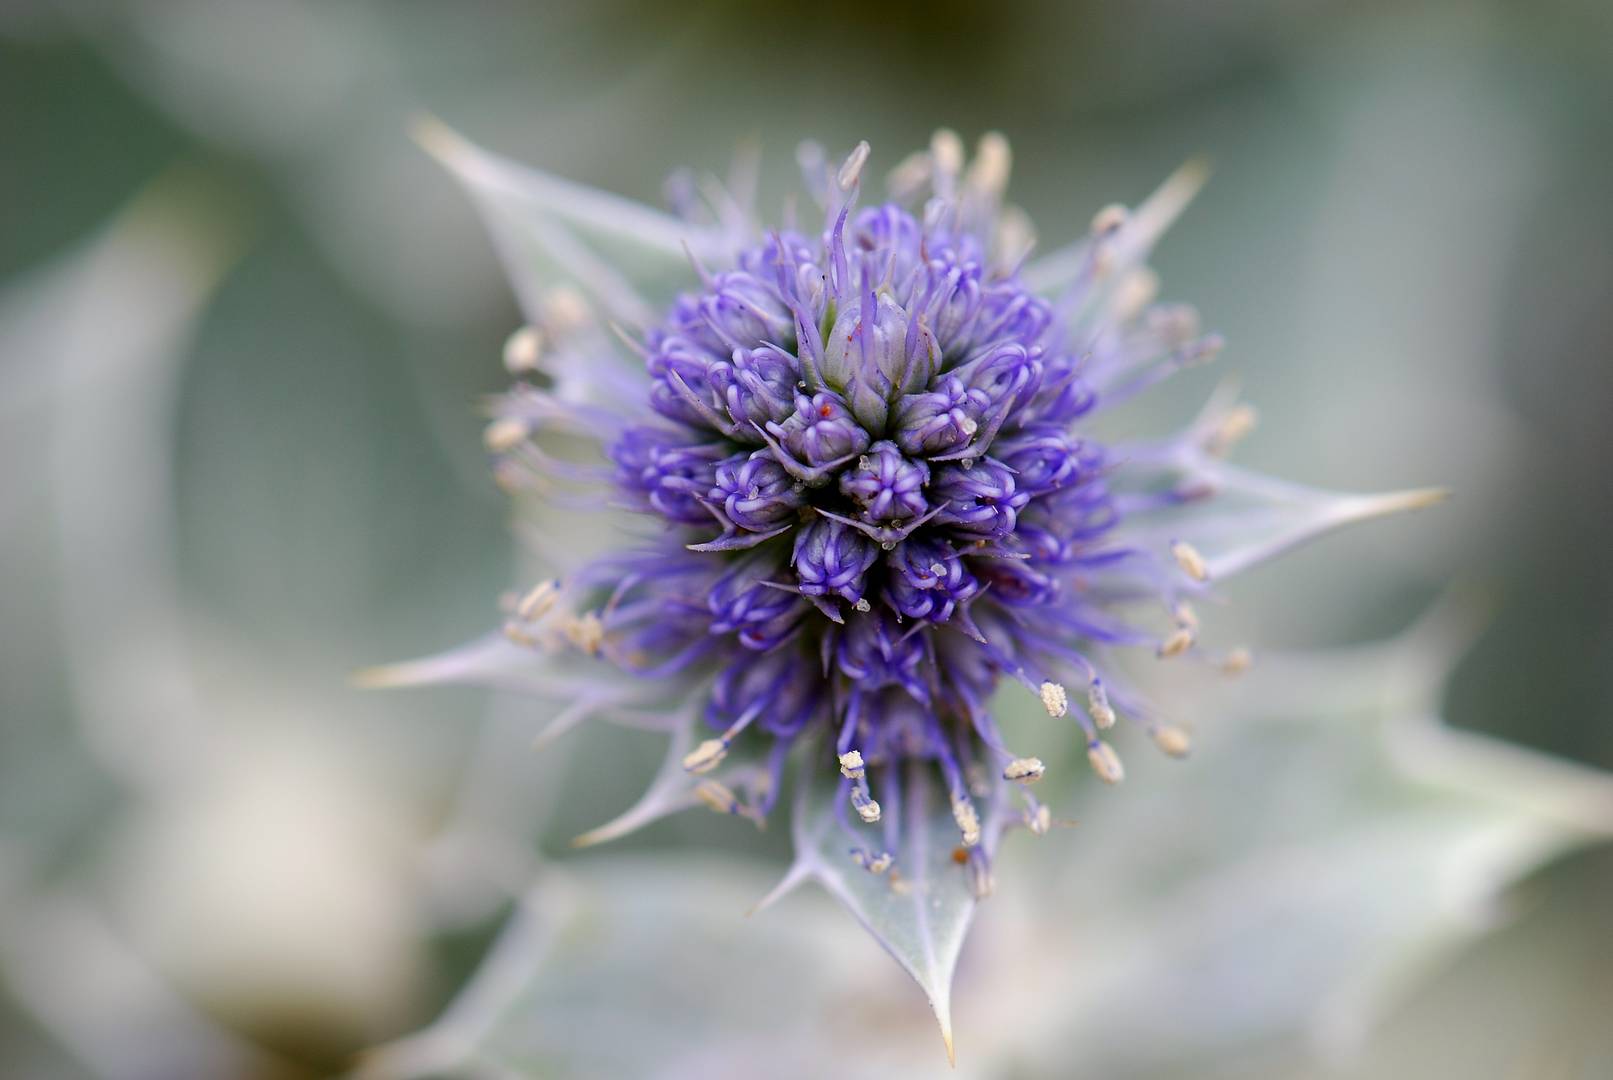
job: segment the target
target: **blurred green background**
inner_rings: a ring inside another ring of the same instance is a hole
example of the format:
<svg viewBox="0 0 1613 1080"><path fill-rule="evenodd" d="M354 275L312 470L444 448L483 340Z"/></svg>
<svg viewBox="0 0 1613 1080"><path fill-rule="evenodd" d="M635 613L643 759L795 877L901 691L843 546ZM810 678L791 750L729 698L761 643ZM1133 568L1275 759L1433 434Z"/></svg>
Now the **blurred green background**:
<svg viewBox="0 0 1613 1080"><path fill-rule="evenodd" d="M344 683L356 667L435 650L485 630L498 594L519 581L503 500L484 472L477 401L504 385L499 346L521 319L467 200L407 136L410 117L430 110L484 145L557 173L653 202L672 167L722 168L742 140L762 146L769 207L790 187L794 145L809 136L839 152L866 137L880 173L940 126L1006 132L1015 150L1014 192L1051 246L1079 233L1100 205L1139 199L1184 158L1209 155L1215 179L1155 257L1169 297L1192 301L1231 343L1217 370L1182 380L1154 404L1161 431L1185 417L1221 375L1235 375L1262 418L1239 460L1302 481L1353 491L1448 484L1457 497L1438 511L1325 540L1235 585L1225 624L1258 650L1367 640L1397 630L1452 586L1485 596L1491 617L1452 683L1448 720L1606 769L1613 761L1613 198L1613 6L1594 0L1500 3L1191 2L890 5L600 2L586 5L234 3L8 4L0 14L0 321L0 456L0 883L112 881L134 864L164 884L110 885L137 933L194 1001L277 1050L275 1069L328 1069L359 1047L432 1017L488 935L487 912L466 913L463 931L418 945L410 844L444 820L486 702L468 691L365 696ZM65 368L25 325L56 274L142 192L160 192L222 269L171 363L135 373L98 370L94 352L142 331L145 301L64 309L84 345ZM582 752L626 763L562 792L545 834L563 838L628 804L659 752L637 735L597 734ZM0 1010L6 1075L77 1075L34 1005ZM332 891L307 898L317 933L263 898L326 872ZM632 843L714 842L706 823L673 822ZM306 813L288 824L245 798L255 788ZM316 979L307 973L335 944L352 962ZM1581 896L1598 896L1608 874L1575 866ZM149 439L139 453L110 437L133 432Z"/></svg>

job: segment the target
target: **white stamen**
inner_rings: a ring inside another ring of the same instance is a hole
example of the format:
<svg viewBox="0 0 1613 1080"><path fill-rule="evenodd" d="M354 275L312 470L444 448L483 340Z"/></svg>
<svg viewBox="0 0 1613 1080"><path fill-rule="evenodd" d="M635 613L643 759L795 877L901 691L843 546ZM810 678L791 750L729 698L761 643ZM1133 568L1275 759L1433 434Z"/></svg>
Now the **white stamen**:
<svg viewBox="0 0 1613 1080"><path fill-rule="evenodd" d="M1221 669L1224 674L1235 677L1247 671L1252 662L1252 654L1248 648L1239 646L1233 649L1226 655L1221 664Z"/></svg>
<svg viewBox="0 0 1613 1080"><path fill-rule="evenodd" d="M1178 540L1170 545L1171 554L1184 573L1197 582L1205 582L1209 576L1207 564L1199 551L1187 542Z"/></svg>
<svg viewBox="0 0 1613 1080"><path fill-rule="evenodd" d="M839 756L840 768L843 776L850 779L859 779L865 774L865 763L859 750L852 750Z"/></svg>
<svg viewBox="0 0 1613 1080"><path fill-rule="evenodd" d="M972 437L978 430L979 426L978 421L971 417L964 416L959 423L960 430L967 436Z"/></svg>
<svg viewBox="0 0 1613 1080"><path fill-rule="evenodd" d="M951 804L952 814L962 835L962 842L965 847L977 846L982 836L978 814L972 802L962 794L953 796Z"/></svg>
<svg viewBox="0 0 1613 1080"><path fill-rule="evenodd" d="M1111 204L1101 209L1093 218L1090 227L1093 235L1101 237L1113 234L1127 222L1130 212L1125 206L1118 204Z"/></svg>
<svg viewBox="0 0 1613 1080"><path fill-rule="evenodd" d="M529 622L540 619L553 608L559 597L558 582L552 579L538 583L516 603L515 612L520 618Z"/></svg>
<svg viewBox="0 0 1613 1080"><path fill-rule="evenodd" d="M1105 742L1095 740L1089 745L1088 756L1089 764L1097 775L1105 782L1111 784L1119 784L1124 778L1124 769L1115 751Z"/></svg>
<svg viewBox="0 0 1613 1080"><path fill-rule="evenodd" d="M525 441L529 433L526 423L518 418L506 416L495 419L484 428L483 439L485 448L491 453L500 454L508 453Z"/></svg>
<svg viewBox="0 0 1613 1080"><path fill-rule="evenodd" d="M530 633L522 623L511 619L504 624L502 630L507 640L522 647L535 648L540 645L539 640Z"/></svg>
<svg viewBox="0 0 1613 1080"><path fill-rule="evenodd" d="M890 868L894 860L894 856L888 852L881 851L877 855L862 848L855 848L850 853L853 861L863 868L874 874L881 874Z"/></svg>
<svg viewBox="0 0 1613 1080"><path fill-rule="evenodd" d="M989 795L992 789L991 782L988 771L979 761L969 762L964 771L964 777L968 791L977 798L983 798Z"/></svg>
<svg viewBox="0 0 1613 1080"><path fill-rule="evenodd" d="M871 798L863 788L854 788L851 794L851 799L854 809L864 823L871 824L877 823L881 816L881 808L878 802Z"/></svg>
<svg viewBox="0 0 1613 1080"><path fill-rule="evenodd" d="M857 184L862 170L870 154L870 144L866 141L860 141L842 165L837 175L837 183L843 191L849 191Z"/></svg>
<svg viewBox="0 0 1613 1080"><path fill-rule="evenodd" d="M1208 438L1205 448L1207 452L1215 456L1224 456L1256 426L1258 415L1254 407L1246 404L1240 404L1228 412Z"/></svg>
<svg viewBox="0 0 1613 1080"><path fill-rule="evenodd" d="M1180 601L1173 606L1173 614L1178 624L1196 632L1200 626L1199 618L1190 604L1185 601Z"/></svg>
<svg viewBox="0 0 1613 1080"><path fill-rule="evenodd" d="M969 866L971 892L975 899L980 900L987 898L995 891L995 879L989 868L983 860L971 860Z"/></svg>
<svg viewBox="0 0 1613 1080"><path fill-rule="evenodd" d="M1050 809L1045 805L1037 805L1034 811L1027 811L1025 817L1026 824L1034 835L1040 836L1045 835L1051 828L1052 822Z"/></svg>
<svg viewBox="0 0 1613 1080"><path fill-rule="evenodd" d="M1169 343L1177 346L1186 344L1200 334L1202 326L1200 315L1190 304L1172 304L1154 308L1149 313L1148 323ZM1207 360L1213 356L1213 351L1201 359Z"/></svg>
<svg viewBox="0 0 1613 1080"><path fill-rule="evenodd" d="M500 490L509 495L519 495L535 486L531 481L531 474L512 459L501 458L493 463L492 472L493 480Z"/></svg>
<svg viewBox="0 0 1613 1080"><path fill-rule="evenodd" d="M931 172L931 158L923 152L915 152L910 154L891 171L887 178L887 187L893 197L899 199L904 199L917 191L929 180Z"/></svg>
<svg viewBox="0 0 1613 1080"><path fill-rule="evenodd" d="M1012 156L1008 141L1000 132L986 132L979 140L974 161L970 165L966 180L968 187L985 194L998 198L1006 189L1010 174Z"/></svg>
<svg viewBox="0 0 1613 1080"><path fill-rule="evenodd" d="M993 243L993 254L998 265L1012 268L1035 248L1037 236L1029 215L1017 206L1008 205L1004 207L999 215Z"/></svg>
<svg viewBox="0 0 1613 1080"><path fill-rule="evenodd" d="M543 344L542 334L537 328L525 324L509 336L505 344L503 352L503 363L510 375L519 377L537 370Z"/></svg>
<svg viewBox="0 0 1613 1080"><path fill-rule="evenodd" d="M1042 703L1050 716L1056 718L1065 716L1068 711L1068 698L1066 690L1062 685L1051 681L1044 681L1040 686L1039 692Z"/></svg>
<svg viewBox="0 0 1613 1080"><path fill-rule="evenodd" d="M1175 630L1160 642L1157 648L1157 656L1161 659L1166 659L1178 656L1187 651L1194 644L1194 632L1189 626L1178 626Z"/></svg>
<svg viewBox="0 0 1613 1080"><path fill-rule="evenodd" d="M712 738L704 741L682 758L682 767L690 773L701 774L708 772L717 766L726 756L729 748L722 739Z"/></svg>
<svg viewBox="0 0 1613 1080"><path fill-rule="evenodd" d="M1044 775L1045 767L1041 760L1033 757L1013 759L1004 769L1002 775L1005 780L1015 781L1025 784L1030 784L1040 779Z"/></svg>
<svg viewBox="0 0 1613 1080"><path fill-rule="evenodd" d="M871 602L865 598L860 598L853 606L855 610L862 613L868 613L871 609Z"/></svg>
<svg viewBox="0 0 1613 1080"><path fill-rule="evenodd" d="M959 136L949 129L942 128L936 131L931 139L930 150L936 172L943 176L954 177L962 170L965 156L964 146Z"/></svg>
<svg viewBox="0 0 1613 1080"><path fill-rule="evenodd" d="M945 572L945 567L939 563L932 563L930 567L930 572L938 578L944 576Z"/></svg>
<svg viewBox="0 0 1613 1080"><path fill-rule="evenodd" d="M556 338L565 337L587 326L591 319L591 312L586 298L577 290L569 286L557 286L544 295L540 301L541 320L545 329Z"/></svg>
<svg viewBox="0 0 1613 1080"><path fill-rule="evenodd" d="M1128 273L1117 286L1114 318L1121 323L1127 322L1134 318L1157 299L1160 283L1158 275L1150 268L1142 267Z"/></svg>
<svg viewBox="0 0 1613 1080"><path fill-rule="evenodd" d="M716 812L729 814L734 813L739 809L739 800L732 790L720 782L712 779L704 779L695 787L694 792L697 798L705 805Z"/></svg>
<svg viewBox="0 0 1613 1080"><path fill-rule="evenodd" d="M1101 682L1095 680L1089 687L1088 700L1089 712L1094 723L1101 730L1112 728L1116 721L1116 715L1108 700L1106 690Z"/></svg>
<svg viewBox="0 0 1613 1080"><path fill-rule="evenodd" d="M563 630L567 639L576 647L588 655L596 655L602 645L604 634L603 624L596 613L586 612L579 616L572 616L563 624Z"/></svg>
<svg viewBox="0 0 1613 1080"><path fill-rule="evenodd" d="M1191 741L1187 732L1178 727L1166 725L1156 728L1151 733L1154 741L1161 751L1172 757L1181 758L1189 755L1191 748Z"/></svg>

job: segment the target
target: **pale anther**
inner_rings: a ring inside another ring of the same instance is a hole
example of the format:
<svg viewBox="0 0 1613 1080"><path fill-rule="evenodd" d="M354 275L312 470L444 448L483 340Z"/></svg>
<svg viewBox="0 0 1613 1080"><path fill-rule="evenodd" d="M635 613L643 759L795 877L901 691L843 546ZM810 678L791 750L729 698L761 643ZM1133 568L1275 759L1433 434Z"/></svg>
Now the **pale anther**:
<svg viewBox="0 0 1613 1080"><path fill-rule="evenodd" d="M1106 743L1095 739L1088 747L1088 761L1095 773L1106 783L1117 784L1123 780L1124 772L1121 762L1114 750Z"/></svg>
<svg viewBox="0 0 1613 1080"><path fill-rule="evenodd" d="M682 766L686 771L698 774L708 772L721 763L728 751L728 745L721 739L713 738L704 741L682 758Z"/></svg>
<svg viewBox="0 0 1613 1080"><path fill-rule="evenodd" d="M503 454L515 449L527 439L529 432L526 423L517 417L499 417L488 424L483 433L484 446L490 453Z"/></svg>
<svg viewBox="0 0 1613 1080"><path fill-rule="evenodd" d="M1094 680L1089 687L1088 706L1092 720L1099 729L1110 729L1116 723L1116 715L1108 700L1106 690L1101 682Z"/></svg>
<svg viewBox="0 0 1613 1080"><path fill-rule="evenodd" d="M842 165L837 176L837 182L842 190L848 191L857 184L862 170L870 154L870 144L866 141L860 141Z"/></svg>
<svg viewBox="0 0 1613 1080"><path fill-rule="evenodd" d="M732 790L720 782L712 779L704 779L695 787L694 793L700 801L714 811L721 813L735 813L739 807L739 800Z"/></svg>
<svg viewBox="0 0 1613 1080"><path fill-rule="evenodd" d="M1180 758L1189 755L1191 748L1191 739L1182 728L1167 725L1156 728L1152 732L1153 740L1160 749L1169 756Z"/></svg>
<svg viewBox="0 0 1613 1080"><path fill-rule="evenodd" d="M1197 582L1205 582L1209 576L1208 567L1203 557L1197 549L1187 542L1178 540L1170 545L1171 554L1184 573Z"/></svg>
<svg viewBox="0 0 1613 1080"><path fill-rule="evenodd" d="M1194 634L1191 628L1184 626L1179 626L1162 640L1157 647L1157 654L1159 658L1164 659L1172 658L1180 655L1188 650L1194 642Z"/></svg>
<svg viewBox="0 0 1613 1080"><path fill-rule="evenodd" d="M586 612L581 615L571 617L564 625L564 632L568 640L577 648L591 656L597 654L603 642L604 632L603 624L596 613Z"/></svg>
<svg viewBox="0 0 1613 1080"><path fill-rule="evenodd" d="M1004 769L1002 775L1005 780L1015 781L1026 784L1032 783L1044 776L1045 766L1040 759L1033 757L1013 759Z"/></svg>
<svg viewBox="0 0 1613 1080"><path fill-rule="evenodd" d="M507 339L503 353L503 362L506 369L512 376L521 376L537 370L543 343L542 334L538 329L529 325L525 325L518 329Z"/></svg>
<svg viewBox="0 0 1613 1080"><path fill-rule="evenodd" d="M539 583L523 596L516 605L515 611L520 618L527 621L533 621L541 618L551 610L559 598L558 582L551 579Z"/></svg>
<svg viewBox="0 0 1613 1080"><path fill-rule="evenodd" d="M965 847L977 846L981 838L981 827L977 811L972 802L962 794L953 796L951 804L953 816L962 836L962 842Z"/></svg>

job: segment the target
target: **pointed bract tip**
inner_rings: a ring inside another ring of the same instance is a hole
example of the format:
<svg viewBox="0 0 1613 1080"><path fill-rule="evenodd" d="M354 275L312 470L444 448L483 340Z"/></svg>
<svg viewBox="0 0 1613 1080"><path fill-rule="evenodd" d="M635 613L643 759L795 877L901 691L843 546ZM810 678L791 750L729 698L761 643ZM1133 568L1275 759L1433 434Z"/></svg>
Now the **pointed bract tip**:
<svg viewBox="0 0 1613 1080"><path fill-rule="evenodd" d="M950 1068L956 1069L956 1061L954 1039L949 1019L942 1017L938 1014L942 1036Z"/></svg>
<svg viewBox="0 0 1613 1080"><path fill-rule="evenodd" d="M1178 167L1167 182L1179 184L1185 188L1190 186L1195 192L1208 182L1214 171L1212 159L1206 154L1200 153L1189 158Z"/></svg>
<svg viewBox="0 0 1613 1080"><path fill-rule="evenodd" d="M612 820L576 836L570 842L570 846L579 849L595 846L630 834L647 822L642 819L635 819L633 809Z"/></svg>
<svg viewBox="0 0 1613 1080"><path fill-rule="evenodd" d="M454 157L462 153L468 144L465 139L434 114L422 111L412 116L409 122L409 132L414 141L431 156L446 164Z"/></svg>
<svg viewBox="0 0 1613 1080"><path fill-rule="evenodd" d="M1452 497L1452 490L1444 487L1429 487L1365 496L1351 501L1346 519L1356 521L1423 509L1443 502Z"/></svg>
<svg viewBox="0 0 1613 1080"><path fill-rule="evenodd" d="M1421 509L1447 501L1453 497L1454 493L1453 489L1446 487L1430 487L1403 492L1391 497L1396 499L1398 509L1411 510Z"/></svg>
<svg viewBox="0 0 1613 1080"><path fill-rule="evenodd" d="M797 866L792 866L783 878L773 888L746 911L746 917L751 917L764 911L795 889L809 876L808 872Z"/></svg>
<svg viewBox="0 0 1613 1080"><path fill-rule="evenodd" d="M417 665L410 663L398 663L372 666L356 670L350 673L347 679L348 686L359 689L386 689L397 688L417 684L421 676Z"/></svg>
<svg viewBox="0 0 1613 1080"><path fill-rule="evenodd" d="M579 849L590 847L606 841L612 838L609 826L603 826L578 835L572 838L569 843L571 847Z"/></svg>

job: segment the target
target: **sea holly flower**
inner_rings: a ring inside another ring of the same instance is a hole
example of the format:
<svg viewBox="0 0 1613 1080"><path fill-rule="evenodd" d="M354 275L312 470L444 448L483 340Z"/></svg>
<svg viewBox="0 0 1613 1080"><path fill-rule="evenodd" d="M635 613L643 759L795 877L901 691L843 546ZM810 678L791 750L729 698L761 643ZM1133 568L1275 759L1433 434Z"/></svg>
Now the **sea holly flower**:
<svg viewBox="0 0 1613 1080"><path fill-rule="evenodd" d="M1078 739L1097 781L1123 780L1122 754L1140 733L1169 755L1186 754L1191 717L1168 715L1122 664L1127 654L1241 670L1248 654L1205 649L1193 603L1230 575L1331 527L1435 501L1438 491L1343 497L1261 477L1225 462L1253 413L1221 394L1179 435L1099 443L1092 419L1222 347L1187 307L1159 303L1146 256L1203 179L1189 165L1135 210L1103 209L1086 237L1033 261L1025 216L1005 202L1010 156L1004 139L988 134L971 162L947 131L894 170L889 198L864 199L867 143L834 168L811 147L800 155L813 211L762 224L741 184L710 184L710 208L674 217L507 164L433 125L424 140L464 181L486 216L533 323L513 336L505 358L518 384L496 403L487 443L505 488L561 507L630 510L653 526L609 553L572 560L510 604L503 634L441 657L378 672L376 682L472 679L529 687L565 707L554 728L597 715L663 726L673 734L667 761L640 804L582 839L591 843L696 804L759 822L774 814L793 758L796 861L778 892L811 877L837 895L926 990L950 1046L950 976L977 901L992 891L994 855L1005 832L1045 833L1074 777L1050 777L1036 749ZM993 703L1007 686L1046 710L1037 746L1007 745Z"/></svg>

